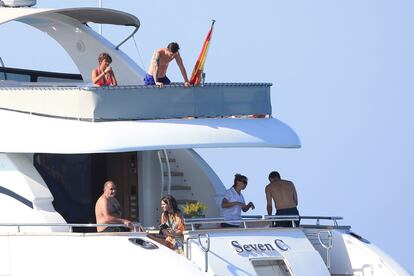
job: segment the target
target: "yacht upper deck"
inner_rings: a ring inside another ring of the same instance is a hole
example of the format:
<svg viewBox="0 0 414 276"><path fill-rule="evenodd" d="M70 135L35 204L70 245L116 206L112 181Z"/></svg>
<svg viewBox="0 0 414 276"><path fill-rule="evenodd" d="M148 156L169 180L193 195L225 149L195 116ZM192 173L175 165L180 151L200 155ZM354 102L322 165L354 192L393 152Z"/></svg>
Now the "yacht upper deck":
<svg viewBox="0 0 414 276"><path fill-rule="evenodd" d="M179 84L168 85L161 89L156 87L143 85L144 71L129 57L118 48L134 34L140 26L139 19L131 14L111 9L91 8L40 9L36 8L0 8L0 25L12 21L17 21L28 25L46 33L63 47L79 70L79 75L37 71L4 67L0 67L0 109L52 117L90 121L141 120L179 118L195 117L200 118L241 116L248 115L271 115L270 83L212 83L186 88ZM115 69L119 86L111 87L96 87L91 84L91 71L96 65L96 59L102 51L112 56L112 65ZM122 26L133 29L131 35L115 46L88 26L89 22Z"/></svg>
<svg viewBox="0 0 414 276"><path fill-rule="evenodd" d="M159 88L153 86L137 85L126 85L106 87L96 87L86 83L26 83L11 81L0 81L0 108L2 109L54 117L91 121L132 120L160 119L194 117L200 118L213 117L226 117L246 115L271 115L270 83L209 83L199 86L184 88L182 84L174 84Z"/></svg>

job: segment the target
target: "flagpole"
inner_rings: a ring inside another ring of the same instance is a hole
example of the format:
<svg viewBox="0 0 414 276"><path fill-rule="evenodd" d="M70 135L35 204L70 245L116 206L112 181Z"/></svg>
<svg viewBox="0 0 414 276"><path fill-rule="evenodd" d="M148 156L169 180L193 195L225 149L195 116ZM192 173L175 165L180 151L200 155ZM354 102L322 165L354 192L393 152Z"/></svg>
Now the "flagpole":
<svg viewBox="0 0 414 276"><path fill-rule="evenodd" d="M204 86L205 82L206 74L204 71L202 71L201 76L201 86ZM211 29L213 29L214 25L216 21L217 20L212 19Z"/></svg>
<svg viewBox="0 0 414 276"><path fill-rule="evenodd" d="M190 82L190 84L195 85L204 85L205 78L204 67L205 62L210 42L212 35L214 24L216 20L212 19L212 21L210 29L204 41L202 48L191 75Z"/></svg>
<svg viewBox="0 0 414 276"><path fill-rule="evenodd" d="M204 69L201 74L201 86L204 86L204 84L206 81L206 72L205 74ZM214 25L215 22L216 24L216 20L212 19L211 20L211 29L213 29Z"/></svg>

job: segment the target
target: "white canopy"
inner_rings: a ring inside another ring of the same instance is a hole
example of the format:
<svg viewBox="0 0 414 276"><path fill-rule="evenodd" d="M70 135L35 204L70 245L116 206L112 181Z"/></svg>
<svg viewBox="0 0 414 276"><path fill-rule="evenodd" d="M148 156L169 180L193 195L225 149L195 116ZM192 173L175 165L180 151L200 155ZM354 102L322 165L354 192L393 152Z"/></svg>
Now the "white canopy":
<svg viewBox="0 0 414 276"><path fill-rule="evenodd" d="M238 119L234 118L222 119L180 119L133 121L89 122L45 117L9 111L0 110L0 123L2 130L0 137L0 152L31 152L54 153L84 153L115 152L162 149L195 148L244 147L269 147L296 148L300 147L299 138L291 128L277 119Z"/></svg>
<svg viewBox="0 0 414 276"><path fill-rule="evenodd" d="M122 25L139 27L140 25L138 18L128 13L111 9L97 8L76 8L54 9L25 8L24 8L0 8L0 25L8 21L26 19L35 16L49 16L53 14L62 14L78 21L82 24L84 23L91 22L101 24L105 24Z"/></svg>

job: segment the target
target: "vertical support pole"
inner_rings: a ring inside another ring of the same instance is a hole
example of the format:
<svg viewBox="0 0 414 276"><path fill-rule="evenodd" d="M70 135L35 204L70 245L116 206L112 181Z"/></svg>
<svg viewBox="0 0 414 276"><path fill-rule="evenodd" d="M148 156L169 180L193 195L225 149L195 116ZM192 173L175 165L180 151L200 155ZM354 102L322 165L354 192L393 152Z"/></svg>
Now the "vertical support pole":
<svg viewBox="0 0 414 276"><path fill-rule="evenodd" d="M102 24L99 24L99 34L102 35ZM98 4L99 8L102 8L102 0L98 0Z"/></svg>
<svg viewBox="0 0 414 276"><path fill-rule="evenodd" d="M171 194L171 170L169 162L169 158L168 155L167 150L164 149L163 151L165 160L166 160L167 170L168 175L168 179L167 194Z"/></svg>

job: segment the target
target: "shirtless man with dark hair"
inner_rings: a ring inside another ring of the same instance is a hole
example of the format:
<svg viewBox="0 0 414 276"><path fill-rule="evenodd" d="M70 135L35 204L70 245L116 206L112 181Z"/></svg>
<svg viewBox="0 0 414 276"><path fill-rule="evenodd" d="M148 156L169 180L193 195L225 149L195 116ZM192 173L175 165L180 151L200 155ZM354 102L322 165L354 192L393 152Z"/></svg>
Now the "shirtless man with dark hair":
<svg viewBox="0 0 414 276"><path fill-rule="evenodd" d="M280 174L276 171L274 171L269 174L269 179L270 183L266 186L265 190L267 203L267 211L268 215L272 215L272 199L274 203L276 210L276 215L299 215L297 208L298 202L296 190L293 182L286 180L281 179ZM276 222L276 226L281 227L292 227L291 221L279 221L281 222ZM299 221L295 221L296 228L299 225Z"/></svg>
<svg viewBox="0 0 414 276"><path fill-rule="evenodd" d="M169 63L174 59L175 59L179 68L184 79L184 86L189 87L190 85L184 65L181 57L179 51L179 46L176 42L172 42L165 48L161 48L155 51L152 58L148 71L144 79L145 85L156 85L162 88L164 84L170 84L171 82L166 75Z"/></svg>
<svg viewBox="0 0 414 276"><path fill-rule="evenodd" d="M104 192L97 201L95 208L96 220L97 224L125 224L126 227L114 227L98 226L97 229L98 232L126 232L133 228L132 222L126 219L121 218L121 209L120 205L118 201L115 197L116 193L116 184L112 181L106 181L104 185Z"/></svg>

